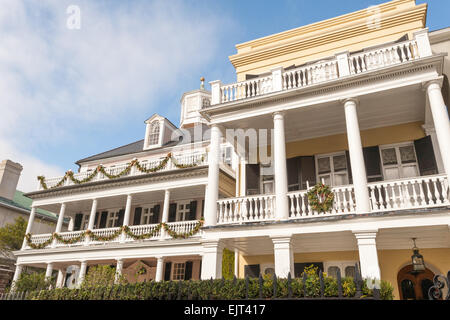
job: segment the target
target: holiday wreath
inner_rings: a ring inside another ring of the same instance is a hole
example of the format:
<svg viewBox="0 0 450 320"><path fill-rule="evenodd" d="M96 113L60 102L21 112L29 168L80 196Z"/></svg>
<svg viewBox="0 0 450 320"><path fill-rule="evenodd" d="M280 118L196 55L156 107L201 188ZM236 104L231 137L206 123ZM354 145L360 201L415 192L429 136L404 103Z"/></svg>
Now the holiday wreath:
<svg viewBox="0 0 450 320"><path fill-rule="evenodd" d="M318 183L311 189L307 193L308 201L313 211L322 212L328 212L332 209L334 200L334 194L331 190L330 187L322 183Z"/></svg>

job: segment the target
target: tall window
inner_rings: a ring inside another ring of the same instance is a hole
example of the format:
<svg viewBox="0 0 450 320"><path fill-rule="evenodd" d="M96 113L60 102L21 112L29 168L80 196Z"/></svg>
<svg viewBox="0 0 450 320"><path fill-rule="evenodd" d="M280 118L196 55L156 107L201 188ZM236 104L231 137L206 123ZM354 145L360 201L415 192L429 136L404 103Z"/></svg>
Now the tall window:
<svg viewBox="0 0 450 320"><path fill-rule="evenodd" d="M347 161L345 153L340 153L338 154L317 156L317 161L318 181L320 182L324 181L325 184L333 186L347 185L349 183L348 176L347 165Z"/></svg>
<svg viewBox="0 0 450 320"><path fill-rule="evenodd" d="M175 280L184 280L185 272L185 263L174 263L173 268L173 274L172 279Z"/></svg>
<svg viewBox="0 0 450 320"><path fill-rule="evenodd" d="M119 218L119 212L117 211L110 211L108 214L107 227L110 228L115 226L116 225Z"/></svg>
<svg viewBox="0 0 450 320"><path fill-rule="evenodd" d="M406 143L397 145L389 146L381 146L381 155L384 172L384 176L385 180L390 180L404 178L415 177L419 175L419 173L416 156L415 149L413 143Z"/></svg>
<svg viewBox="0 0 450 320"><path fill-rule="evenodd" d="M151 123L151 124L149 140L149 145L155 145L159 143L160 128L160 124L158 120L155 121Z"/></svg>
<svg viewBox="0 0 450 320"><path fill-rule="evenodd" d="M186 202L182 202L178 203L177 213L178 217L178 220L176 221L184 221L188 220L190 212L190 201Z"/></svg>

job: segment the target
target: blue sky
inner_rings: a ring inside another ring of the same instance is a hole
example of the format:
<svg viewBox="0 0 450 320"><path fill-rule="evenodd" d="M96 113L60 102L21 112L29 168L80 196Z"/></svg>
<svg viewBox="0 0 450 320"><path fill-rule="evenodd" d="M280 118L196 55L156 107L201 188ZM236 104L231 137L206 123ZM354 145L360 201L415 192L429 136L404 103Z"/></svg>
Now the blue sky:
<svg viewBox="0 0 450 320"><path fill-rule="evenodd" d="M384 2L384 0L337 0L219 1L206 0L190 1L168 1L44 0L40 1L2 0L0 4L0 102L0 159L10 158L25 167L18 187L28 192L36 188L36 175L52 176L62 174L68 169L76 169L75 161L143 138L145 130L143 121L155 112L167 117L175 124L179 124L180 98L183 92L199 88L199 77L204 76L207 81L219 79L226 83L234 81L235 73L227 57L235 53L235 44L337 16ZM416 0L429 3L427 24L431 31L449 26L450 0ZM66 10L69 5L77 5L81 10L81 30L69 30L66 26L67 16Z"/></svg>

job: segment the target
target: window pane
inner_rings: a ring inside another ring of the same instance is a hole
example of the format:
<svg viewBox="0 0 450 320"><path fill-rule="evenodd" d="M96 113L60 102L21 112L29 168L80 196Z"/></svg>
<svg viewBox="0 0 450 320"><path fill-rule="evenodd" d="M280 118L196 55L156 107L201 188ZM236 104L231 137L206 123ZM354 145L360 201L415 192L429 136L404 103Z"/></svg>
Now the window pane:
<svg viewBox="0 0 450 320"><path fill-rule="evenodd" d="M409 163L416 162L416 158L415 153L413 146L405 146L399 148L401 157L401 162L404 163Z"/></svg>
<svg viewBox="0 0 450 320"><path fill-rule="evenodd" d="M417 167L416 165L408 165L403 167L403 178L416 177L418 176L418 172Z"/></svg>
<svg viewBox="0 0 450 320"><path fill-rule="evenodd" d="M319 158L318 161L318 169L319 173L327 173L331 171L330 162L330 158L328 157L324 158Z"/></svg>
<svg viewBox="0 0 450 320"><path fill-rule="evenodd" d="M345 277L350 277L354 278L355 274L355 267L353 266L347 266L345 269Z"/></svg>
<svg viewBox="0 0 450 320"><path fill-rule="evenodd" d="M386 175L385 179L387 180L400 179L399 168L395 167L393 168L386 168Z"/></svg>
<svg viewBox="0 0 450 320"><path fill-rule="evenodd" d="M397 158L395 148L392 148L388 149L384 149L380 152L382 152L382 156L383 162L384 165L397 164Z"/></svg>
<svg viewBox="0 0 450 320"><path fill-rule="evenodd" d="M334 185L338 186L343 185L347 185L348 183L348 179L346 173L342 174L343 173L338 173L334 175L335 181Z"/></svg>
<svg viewBox="0 0 450 320"><path fill-rule="evenodd" d="M338 171L345 170L347 169L347 165L346 156L344 155L338 155L340 156L335 156L333 157L334 171Z"/></svg>
<svg viewBox="0 0 450 320"><path fill-rule="evenodd" d="M323 183L327 185L331 185L331 176L329 175L322 175L324 176L319 176L319 181L321 184L323 179ZM313 185L310 185L310 187L313 187Z"/></svg>
<svg viewBox="0 0 450 320"><path fill-rule="evenodd" d="M335 278L337 278L337 273L339 269L340 268L336 266L332 266L328 268L328 273L327 271L328 276Z"/></svg>
<svg viewBox="0 0 450 320"><path fill-rule="evenodd" d="M265 182L263 185L263 190L264 194L272 194L274 192L273 187L273 182Z"/></svg>

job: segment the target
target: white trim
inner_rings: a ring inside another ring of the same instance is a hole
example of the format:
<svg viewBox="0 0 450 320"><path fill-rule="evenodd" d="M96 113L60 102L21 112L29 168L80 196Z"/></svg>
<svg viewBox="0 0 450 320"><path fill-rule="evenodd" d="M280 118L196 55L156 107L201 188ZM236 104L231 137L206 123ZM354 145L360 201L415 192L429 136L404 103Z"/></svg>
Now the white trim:
<svg viewBox="0 0 450 320"><path fill-rule="evenodd" d="M415 165L417 174L413 177L420 177L420 171L418 163L417 154L414 143L414 141L407 141L405 142L397 143L393 144L379 145L379 152L381 164L383 181L392 180L396 180L394 179L386 179L386 169L397 167L399 170L399 176L397 179L401 179L410 178L403 175L403 167L406 167ZM401 161L401 156L399 148L405 146L412 146L414 151L414 155L416 160L415 163L411 162L412 163L402 164ZM383 159L382 150L387 149L391 149L394 148L396 153L397 161L397 165L384 165Z"/></svg>
<svg viewBox="0 0 450 320"><path fill-rule="evenodd" d="M339 151L337 152L330 153L324 154L320 154L314 155L315 161L315 168L316 182L322 182L320 177L328 174L319 174L319 169L318 162L319 158L324 158L328 157L330 160L330 173L328 173L330 176L330 185L333 186L339 186L335 184L334 172L334 168L333 157L336 156L344 156L346 160L346 170L345 170L347 182L341 185L348 185L349 183L349 170L348 165L349 159L347 159L347 156L346 151ZM344 172L344 170L343 170L339 172ZM312 186L311 183L310 186Z"/></svg>

